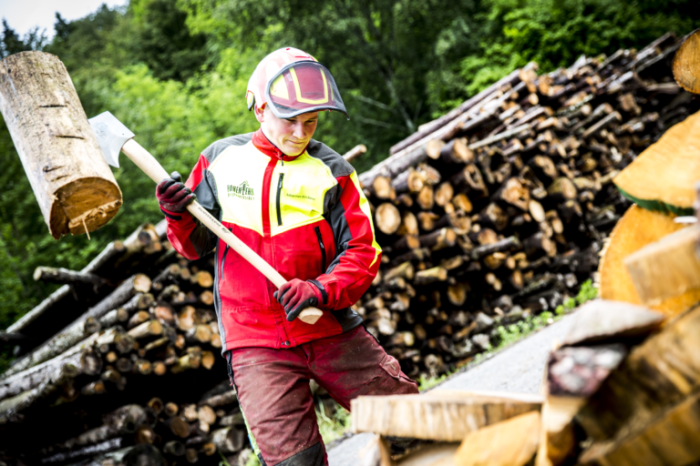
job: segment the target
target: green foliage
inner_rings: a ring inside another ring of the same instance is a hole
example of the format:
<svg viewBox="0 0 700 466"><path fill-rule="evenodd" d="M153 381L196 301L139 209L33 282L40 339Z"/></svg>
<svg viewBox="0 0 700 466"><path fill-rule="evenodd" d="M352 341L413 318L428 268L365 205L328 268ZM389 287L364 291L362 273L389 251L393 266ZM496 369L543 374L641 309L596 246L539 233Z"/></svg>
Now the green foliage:
<svg viewBox="0 0 700 466"><path fill-rule="evenodd" d="M336 405L332 415L330 417L326 415L325 410L317 408L316 411L320 435L321 434L323 441L326 445L335 440L341 437L350 429L351 423L350 413L339 405Z"/></svg>
<svg viewBox="0 0 700 466"><path fill-rule="evenodd" d="M360 163L364 166L384 155L392 142L414 131L421 120L428 116L429 108L426 95L427 73L434 68L436 53L434 44L443 29L450 27L457 17L471 24L470 13L475 11L475 2L471 0L457 0L453 2L402 0L363 0L351 2L340 0L317 2L293 0L244 0L228 1L206 0L179 0L179 4L189 12L188 23L194 32L211 34L213 47L222 48L234 42L240 52L257 54L260 49L270 51L283 46L294 46L310 52L333 72L350 114L350 122L338 115L333 115L333 124L322 128L324 136L330 136L335 142L335 148L341 153L360 143L371 141L370 149L375 157L364 157Z"/></svg>
<svg viewBox="0 0 700 466"><path fill-rule="evenodd" d="M257 456L253 454L251 454L248 459L245 465L246 466L261 466L261 464Z"/></svg>
<svg viewBox="0 0 700 466"><path fill-rule="evenodd" d="M426 391L432 388L446 380L450 376L455 372L453 371L449 371L437 377L426 377L425 374L421 374L418 380L419 390L420 392Z"/></svg>
<svg viewBox="0 0 700 466"><path fill-rule="evenodd" d="M35 50L41 50L47 40L45 35L37 27L31 30L26 34L24 40L13 30L4 18L1 23L3 27L2 34L2 39L0 42L0 58L24 51Z"/></svg>
<svg viewBox="0 0 700 466"><path fill-rule="evenodd" d="M213 61L213 57L209 57L206 48L206 36L202 34L191 34L185 23L187 16L185 12L175 7L172 0L132 0L130 7L133 13L136 29L139 39L138 45L135 49L136 59L146 64L158 79L172 79L180 81L185 81L191 77L207 63Z"/></svg>
<svg viewBox="0 0 700 466"><path fill-rule="evenodd" d="M468 93L473 94L514 69L533 61L538 63L541 71L549 71L572 64L581 55L594 56L601 53L612 53L621 47L641 47L669 31L686 32L691 30L699 15L695 2L686 0L613 2L608 0L486 0L485 4L488 8L479 16L486 28L491 30L487 37L497 32L503 40L481 42L479 54L463 58L461 65L461 75L470 83L467 87Z"/></svg>

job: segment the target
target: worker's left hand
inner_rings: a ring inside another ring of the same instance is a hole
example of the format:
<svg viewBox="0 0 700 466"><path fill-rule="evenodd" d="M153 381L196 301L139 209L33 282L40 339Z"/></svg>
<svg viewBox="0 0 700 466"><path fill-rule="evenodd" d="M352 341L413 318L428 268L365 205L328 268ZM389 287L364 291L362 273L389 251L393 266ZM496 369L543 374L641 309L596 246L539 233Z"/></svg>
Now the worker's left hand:
<svg viewBox="0 0 700 466"><path fill-rule="evenodd" d="M316 286L309 282L298 279L293 279L280 287L274 294L275 297L284 308L289 322L293 321L305 308L318 306L321 299L321 295L320 291Z"/></svg>

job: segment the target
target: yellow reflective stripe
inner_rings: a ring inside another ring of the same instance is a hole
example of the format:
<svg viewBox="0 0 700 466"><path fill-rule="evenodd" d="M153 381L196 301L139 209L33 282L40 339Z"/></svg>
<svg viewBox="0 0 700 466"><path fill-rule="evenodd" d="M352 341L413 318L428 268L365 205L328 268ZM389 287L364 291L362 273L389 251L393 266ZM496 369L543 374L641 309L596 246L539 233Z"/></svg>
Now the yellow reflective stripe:
<svg viewBox="0 0 700 466"><path fill-rule="evenodd" d="M337 184L329 168L321 161L311 157L305 152L295 159L284 163L284 168L278 165L273 175L274 185L274 195L271 195L270 204L272 214L271 232L272 236L309 224L322 220L323 216L324 201L327 191ZM283 187L280 202L282 225L278 224L276 205L276 194L280 173L284 173Z"/></svg>
<svg viewBox="0 0 700 466"><path fill-rule="evenodd" d="M377 242L369 203L362 190L358 179L355 171L354 170L350 176L350 178L359 194L360 199L359 202L359 206L361 210L365 215L369 221L372 233L372 246L375 250L375 256L373 260L370 265L370 269L378 258L381 251L381 247Z"/></svg>
<svg viewBox="0 0 700 466"><path fill-rule="evenodd" d="M328 95L328 86L325 74L322 69L318 69L321 73L323 79L324 85L324 99L315 100L303 98L301 93L300 84L295 71L294 68L290 68L289 70L293 78L295 89L297 96L297 101L304 103L311 104L321 104L329 102Z"/></svg>
<svg viewBox="0 0 700 466"><path fill-rule="evenodd" d="M270 88L270 95L281 98L289 101L289 95L287 87L284 81L284 75L280 75L273 83Z"/></svg>

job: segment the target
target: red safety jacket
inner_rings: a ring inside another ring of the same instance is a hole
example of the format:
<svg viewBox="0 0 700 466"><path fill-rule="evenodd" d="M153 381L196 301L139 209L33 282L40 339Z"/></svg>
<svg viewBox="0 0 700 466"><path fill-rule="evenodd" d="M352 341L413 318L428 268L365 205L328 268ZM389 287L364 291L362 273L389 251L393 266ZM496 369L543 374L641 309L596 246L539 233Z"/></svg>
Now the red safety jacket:
<svg viewBox="0 0 700 466"><path fill-rule="evenodd" d="M327 310L315 325L306 324L299 319L289 323L282 307L273 296L275 286L244 259L188 213L165 212L168 226L168 239L176 250L188 259L197 259L216 249L215 303L222 342L222 352L236 348L257 346L277 348L294 347L313 340L343 333L360 325L363 320L350 308L368 288L378 270L382 251L375 240L369 204L361 190L355 169L338 154L319 142L312 140L303 153L295 157L286 156L259 131L216 141L203 152L186 183L195 193L199 202L236 235L288 280L295 278L312 281L321 291L323 302L319 307Z"/></svg>

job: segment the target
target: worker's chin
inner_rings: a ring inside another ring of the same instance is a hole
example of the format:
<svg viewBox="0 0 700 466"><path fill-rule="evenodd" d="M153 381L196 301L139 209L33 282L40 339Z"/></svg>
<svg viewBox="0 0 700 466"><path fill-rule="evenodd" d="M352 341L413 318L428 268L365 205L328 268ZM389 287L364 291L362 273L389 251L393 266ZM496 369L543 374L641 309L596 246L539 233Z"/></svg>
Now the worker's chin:
<svg viewBox="0 0 700 466"><path fill-rule="evenodd" d="M304 150L307 144L305 143L301 143L297 144L289 142L285 144L284 151L286 155L291 156L296 156L301 154Z"/></svg>

